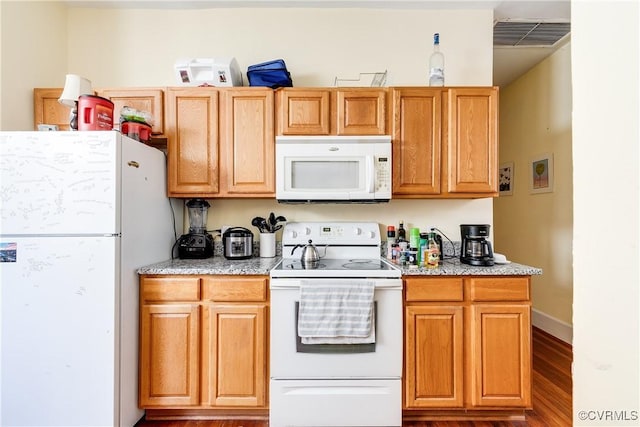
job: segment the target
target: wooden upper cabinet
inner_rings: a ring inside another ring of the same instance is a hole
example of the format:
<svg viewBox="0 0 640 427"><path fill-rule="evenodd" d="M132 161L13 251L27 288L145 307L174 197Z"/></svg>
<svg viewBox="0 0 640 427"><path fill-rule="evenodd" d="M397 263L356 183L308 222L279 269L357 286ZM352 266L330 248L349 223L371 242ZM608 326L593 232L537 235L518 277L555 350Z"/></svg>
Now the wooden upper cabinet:
<svg viewBox="0 0 640 427"><path fill-rule="evenodd" d="M34 130L38 130L38 125L42 124L57 125L59 130L70 131L70 118L71 108L58 102L58 99L62 93L63 88L34 88L33 97L34 95Z"/></svg>
<svg viewBox="0 0 640 427"><path fill-rule="evenodd" d="M488 195L497 195L498 191L498 88L448 88L448 136L447 140L448 160L448 193L484 193Z"/></svg>
<svg viewBox="0 0 640 427"><path fill-rule="evenodd" d="M114 88L112 89L106 89L98 90L97 95L110 100L114 103L114 124L119 121L120 114L122 107L127 106L138 110L150 112L153 116L152 134L161 135L165 133L164 122L164 90L161 88Z"/></svg>
<svg viewBox="0 0 640 427"><path fill-rule="evenodd" d="M339 89L335 91L336 103L336 133L339 135L384 135L386 132L386 96L387 92L385 89L355 88L349 89Z"/></svg>
<svg viewBox="0 0 640 427"><path fill-rule="evenodd" d="M330 134L330 108L331 90L318 88L319 89L310 88L300 90L284 89L276 92L276 105L277 131L279 135L326 135Z"/></svg>
<svg viewBox="0 0 640 427"><path fill-rule="evenodd" d="M490 87L438 88L420 87L392 88L393 182L393 196L400 198L469 198L498 196L498 89Z"/></svg>
<svg viewBox="0 0 640 427"><path fill-rule="evenodd" d="M276 131L278 135L383 135L387 133L387 88L282 88L276 92Z"/></svg>
<svg viewBox="0 0 640 427"><path fill-rule="evenodd" d="M394 196L398 195L418 197L426 195L436 195L441 193L441 104L442 90L430 88L393 88L392 93L392 105L393 181L392 186Z"/></svg>
<svg viewBox="0 0 640 427"><path fill-rule="evenodd" d="M218 194L219 186L218 147L219 142L218 127L218 90L214 88L198 87L196 88L168 88L166 96L166 108L167 112L166 123L168 162L168 195L172 197L211 197Z"/></svg>
<svg viewBox="0 0 640 427"><path fill-rule="evenodd" d="M220 156L220 197L275 197L274 95L272 90L267 88L233 88L220 91Z"/></svg>

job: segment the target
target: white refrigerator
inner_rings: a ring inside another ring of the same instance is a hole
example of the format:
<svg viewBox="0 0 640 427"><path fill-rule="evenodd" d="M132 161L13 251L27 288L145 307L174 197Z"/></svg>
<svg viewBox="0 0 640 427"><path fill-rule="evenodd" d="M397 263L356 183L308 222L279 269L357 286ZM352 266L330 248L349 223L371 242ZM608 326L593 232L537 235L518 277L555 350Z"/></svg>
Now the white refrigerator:
<svg viewBox="0 0 640 427"><path fill-rule="evenodd" d="M73 426L92 427L105 426L132 427L144 414L138 407L138 281L136 268L171 258L171 250L178 230L182 229L182 204L166 197L166 162L163 152L111 131L94 132L0 132L0 401L0 426Z"/></svg>

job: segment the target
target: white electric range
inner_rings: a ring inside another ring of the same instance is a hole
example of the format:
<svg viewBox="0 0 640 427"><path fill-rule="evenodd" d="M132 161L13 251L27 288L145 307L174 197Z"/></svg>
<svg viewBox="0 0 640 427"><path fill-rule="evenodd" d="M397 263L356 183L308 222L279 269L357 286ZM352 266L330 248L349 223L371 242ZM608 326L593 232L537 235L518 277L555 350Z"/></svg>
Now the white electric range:
<svg viewBox="0 0 640 427"><path fill-rule="evenodd" d="M345 222L303 222L286 224L283 234L283 260L271 270L270 373L270 427L300 426L401 426L402 420L401 376L402 372L402 283L400 270L381 257L381 242L380 227L377 223ZM304 344L298 333L298 309L302 285L329 284L333 286L347 286L364 282L372 283L374 288L374 305L375 339L368 343ZM300 262L302 249L311 240L321 256L319 262L310 266Z"/></svg>

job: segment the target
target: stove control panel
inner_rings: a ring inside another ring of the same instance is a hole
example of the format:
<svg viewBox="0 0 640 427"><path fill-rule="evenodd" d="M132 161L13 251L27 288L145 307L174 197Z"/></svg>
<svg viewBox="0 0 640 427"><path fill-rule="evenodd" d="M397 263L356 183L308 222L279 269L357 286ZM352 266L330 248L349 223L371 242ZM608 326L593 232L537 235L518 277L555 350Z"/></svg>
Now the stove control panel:
<svg viewBox="0 0 640 427"><path fill-rule="evenodd" d="M381 241L380 232L380 228L377 223L349 222L306 222L302 223L286 223L283 235L283 244L292 245L306 243L311 239L315 245L379 245Z"/></svg>

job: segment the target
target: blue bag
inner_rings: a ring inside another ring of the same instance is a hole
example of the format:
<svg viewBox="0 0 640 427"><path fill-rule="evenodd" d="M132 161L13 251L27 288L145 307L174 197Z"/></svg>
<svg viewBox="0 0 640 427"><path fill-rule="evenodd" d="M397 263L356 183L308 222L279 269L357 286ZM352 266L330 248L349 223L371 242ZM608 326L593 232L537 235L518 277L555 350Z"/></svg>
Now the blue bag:
<svg viewBox="0 0 640 427"><path fill-rule="evenodd" d="M280 87L292 87L293 85L290 73L287 69L285 62L281 59L261 63L249 66L247 72L247 76L250 86L266 86L274 89Z"/></svg>

